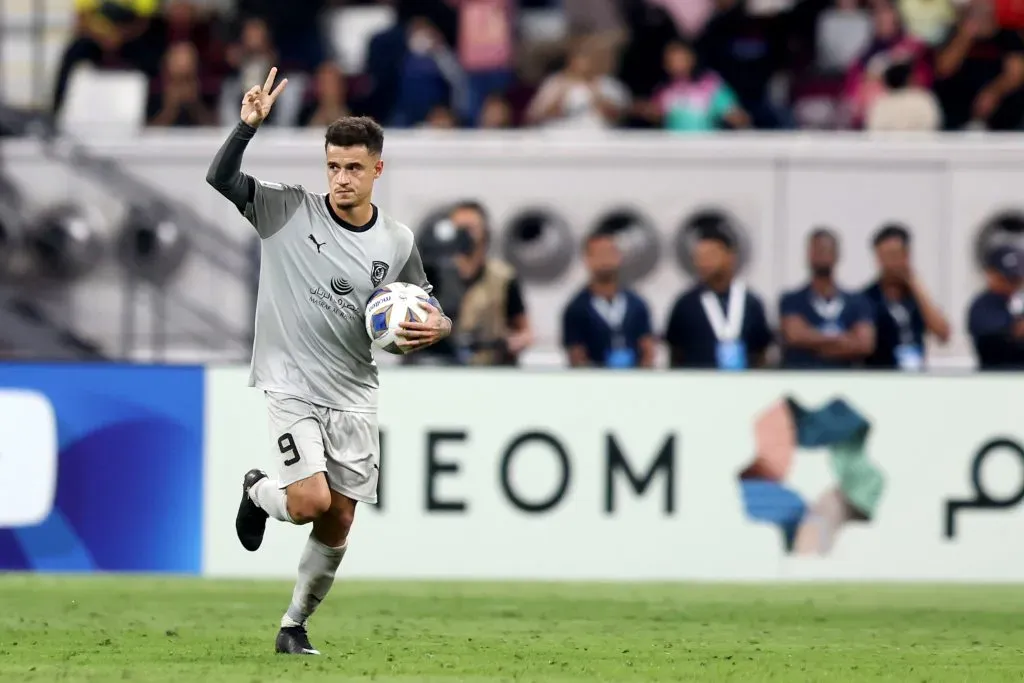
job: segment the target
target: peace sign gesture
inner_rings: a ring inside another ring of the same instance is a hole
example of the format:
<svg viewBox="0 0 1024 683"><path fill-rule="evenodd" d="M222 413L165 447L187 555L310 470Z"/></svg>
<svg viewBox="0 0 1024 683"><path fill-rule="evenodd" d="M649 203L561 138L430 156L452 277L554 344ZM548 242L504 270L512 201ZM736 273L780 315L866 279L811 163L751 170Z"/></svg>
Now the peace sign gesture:
<svg viewBox="0 0 1024 683"><path fill-rule="evenodd" d="M273 67L270 72L263 86L254 86L244 95L241 111L241 119L247 124L253 127L258 127L269 115L272 107L278 97L284 90L288 82L287 78L283 80L272 90L277 73L277 68Z"/></svg>

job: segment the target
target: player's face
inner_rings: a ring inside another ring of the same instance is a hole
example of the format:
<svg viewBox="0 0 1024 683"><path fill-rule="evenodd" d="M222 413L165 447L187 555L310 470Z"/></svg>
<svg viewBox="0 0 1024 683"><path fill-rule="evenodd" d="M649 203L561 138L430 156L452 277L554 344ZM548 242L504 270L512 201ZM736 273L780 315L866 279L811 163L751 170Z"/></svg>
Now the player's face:
<svg viewBox="0 0 1024 683"><path fill-rule="evenodd" d="M585 258L587 267L595 281L614 281L618 275L622 260L621 253L612 237L603 237L591 241L588 245Z"/></svg>
<svg viewBox="0 0 1024 683"><path fill-rule="evenodd" d="M345 209L361 205L371 200L374 182L382 173L384 164L382 160L371 154L365 146L343 147L328 145L326 150L327 173L329 190L334 206Z"/></svg>
<svg viewBox="0 0 1024 683"><path fill-rule="evenodd" d="M881 273L884 277L895 278L904 277L909 271L909 252L903 241L897 238L890 238L879 243L875 249L877 262Z"/></svg>
<svg viewBox="0 0 1024 683"><path fill-rule="evenodd" d="M704 282L708 281L727 272L731 265L731 254L724 244L717 240L703 239L694 244L693 255L694 266L700 279Z"/></svg>

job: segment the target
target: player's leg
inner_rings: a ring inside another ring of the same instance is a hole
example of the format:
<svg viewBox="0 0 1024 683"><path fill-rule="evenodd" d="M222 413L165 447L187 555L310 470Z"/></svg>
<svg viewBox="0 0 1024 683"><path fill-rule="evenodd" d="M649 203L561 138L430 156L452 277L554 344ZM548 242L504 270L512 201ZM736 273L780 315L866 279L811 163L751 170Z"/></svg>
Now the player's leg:
<svg viewBox="0 0 1024 683"><path fill-rule="evenodd" d="M262 470L251 470L245 476L243 482L243 495L236 518L236 531L240 541L247 550L254 551L261 546L268 517L295 524L306 524L316 519L330 507L330 493L325 475L326 461L322 428L312 405L299 399L266 393L272 448L278 460L278 479L269 479Z"/></svg>
<svg viewBox="0 0 1024 683"><path fill-rule="evenodd" d="M312 532L307 540L299 565L299 571L291 602L282 620L275 646L276 652L287 654L320 654L310 643L305 624L326 597L334 582L336 574L347 549L348 534L354 518L356 501L331 490L331 506L327 512L314 521Z"/></svg>
<svg viewBox="0 0 1024 683"><path fill-rule="evenodd" d="M290 606L282 620L282 629L278 636L277 652L312 654L305 626L307 621L323 600L333 584L335 575L348 547L348 540L357 502L376 503L379 466L379 432L376 416L323 409L322 424L326 425L324 434L327 463L327 479L330 487L331 505L326 514L317 519L303 554L299 576Z"/></svg>

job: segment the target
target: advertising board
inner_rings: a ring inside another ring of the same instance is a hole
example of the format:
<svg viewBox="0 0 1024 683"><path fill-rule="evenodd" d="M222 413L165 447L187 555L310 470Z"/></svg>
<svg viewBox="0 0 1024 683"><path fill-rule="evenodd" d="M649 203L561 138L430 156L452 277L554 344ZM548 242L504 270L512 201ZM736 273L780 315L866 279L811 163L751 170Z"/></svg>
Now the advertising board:
<svg viewBox="0 0 1024 683"><path fill-rule="evenodd" d="M396 578L670 580L1024 580L1024 545L1006 541L1017 536L1024 512L1016 507L1024 495L1024 437L1019 378L998 375L918 376L783 373L734 375L674 373L450 371L383 369L380 411L382 442L380 506L360 506L343 572L352 577ZM307 530L271 521L263 548L253 555L241 549L232 529L242 473L255 465L276 473L277 467L260 392L246 387L244 370L222 369L208 373L204 573L219 576L292 576Z"/></svg>
<svg viewBox="0 0 1024 683"><path fill-rule="evenodd" d="M89 572L102 571L198 573L200 569L203 455L203 369L198 367L159 367L58 364L0 364L0 570Z"/></svg>

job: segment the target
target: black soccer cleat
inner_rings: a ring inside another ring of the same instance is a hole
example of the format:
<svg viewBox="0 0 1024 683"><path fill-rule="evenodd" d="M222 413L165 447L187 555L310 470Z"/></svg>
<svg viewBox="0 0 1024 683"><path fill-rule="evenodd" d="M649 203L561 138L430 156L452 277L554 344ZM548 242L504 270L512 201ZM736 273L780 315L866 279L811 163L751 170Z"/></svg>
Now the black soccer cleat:
<svg viewBox="0 0 1024 683"><path fill-rule="evenodd" d="M276 653L280 654L303 655L320 655L320 652L313 647L310 642L306 630L304 626L295 626L293 627L282 627L277 635L275 647Z"/></svg>
<svg viewBox="0 0 1024 683"><path fill-rule="evenodd" d="M243 480L243 494L236 517L236 533L243 547L249 551L256 551L261 546L265 532L268 514L257 506L249 497L249 491L258 481L267 478L267 474L259 469L253 469L246 473Z"/></svg>

